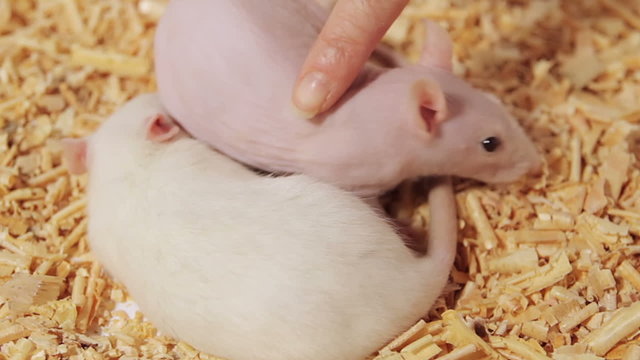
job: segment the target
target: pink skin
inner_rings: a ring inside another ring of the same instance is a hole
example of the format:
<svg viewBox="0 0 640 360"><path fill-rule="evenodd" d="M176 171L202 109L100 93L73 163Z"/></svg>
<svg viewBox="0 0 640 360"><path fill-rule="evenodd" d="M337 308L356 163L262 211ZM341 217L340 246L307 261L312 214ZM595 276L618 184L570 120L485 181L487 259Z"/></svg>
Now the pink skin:
<svg viewBox="0 0 640 360"><path fill-rule="evenodd" d="M88 239L95 256L109 273L124 285L145 315L165 335L176 337L207 353L234 360L334 360L339 359L362 360L413 324L428 311L446 284L455 255L457 226L454 200L450 181L439 182L429 191L429 204L439 210L431 212L428 254L419 257L404 246L391 226L357 196L304 175L280 177L260 176L182 132L166 113L155 95L141 95L118 110L88 139L64 140L64 161L71 170L88 170Z"/></svg>
<svg viewBox="0 0 640 360"><path fill-rule="evenodd" d="M408 178L436 175L451 175L476 179L487 182L510 182L540 167L541 159L533 143L499 102L455 76L451 71L451 41L446 32L433 23L427 22L428 36L421 64L388 69L367 65L352 88L333 109L309 121L295 111L290 103L290 96L297 74L326 17L326 11L312 1L277 0L266 2L259 0L173 0L157 28L155 54L159 93L170 114L192 135L237 160L267 171L290 173L304 173L367 197L378 195ZM481 142L492 136L498 137L502 144L493 152L487 152Z"/></svg>
<svg viewBox="0 0 640 360"><path fill-rule="evenodd" d="M81 174L87 172L86 161L86 155L87 145L86 140L82 139L76 139L68 138L62 140L64 155L65 160L68 171L72 174Z"/></svg>
<svg viewBox="0 0 640 360"><path fill-rule="evenodd" d="M88 141L87 138L76 139L74 138L66 138L61 140L65 164L70 174L79 175L88 171L87 160ZM171 121L163 113L158 113L148 117L145 121L146 123L146 139L155 142L159 143L171 140L180 133L180 128Z"/></svg>

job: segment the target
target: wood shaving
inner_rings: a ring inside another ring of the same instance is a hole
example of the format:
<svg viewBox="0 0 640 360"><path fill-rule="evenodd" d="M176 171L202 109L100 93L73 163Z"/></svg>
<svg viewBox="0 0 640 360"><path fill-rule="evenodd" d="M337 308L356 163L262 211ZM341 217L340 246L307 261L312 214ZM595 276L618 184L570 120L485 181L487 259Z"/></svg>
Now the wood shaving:
<svg viewBox="0 0 640 360"><path fill-rule="evenodd" d="M473 85L498 96L529 133L545 156L545 168L541 177L503 186L487 186L460 179L456 184L460 218L460 242L451 287L426 317L372 356L389 360L553 359L557 360L640 359L640 169L637 162L640 151L640 8L633 2L617 0L571 1L413 0L389 31L384 41L416 62L426 35L421 20L427 17L442 23L454 40L454 71ZM129 317L115 306L130 300L125 289L110 279L88 253L85 188L87 176L70 176L61 162L60 138L89 135L116 108L137 94L155 90L152 55L153 32L168 0L26 0L14 1L0 0L0 157L0 359L214 359L181 342L161 335L139 314ZM399 216L420 227L428 223L422 186L407 187L393 200Z"/></svg>
<svg viewBox="0 0 640 360"><path fill-rule="evenodd" d="M592 332L586 337L583 340L594 353L600 356L604 355L615 345L621 340L637 332L640 327L640 301L630 306L619 310L605 323L599 328Z"/></svg>
<svg viewBox="0 0 640 360"><path fill-rule="evenodd" d="M131 76L147 75L149 71L150 65L147 59L143 59L110 52L106 52L83 48L78 46L73 46L71 54L71 64L80 66L84 65L91 66L98 70L109 73L118 75Z"/></svg>

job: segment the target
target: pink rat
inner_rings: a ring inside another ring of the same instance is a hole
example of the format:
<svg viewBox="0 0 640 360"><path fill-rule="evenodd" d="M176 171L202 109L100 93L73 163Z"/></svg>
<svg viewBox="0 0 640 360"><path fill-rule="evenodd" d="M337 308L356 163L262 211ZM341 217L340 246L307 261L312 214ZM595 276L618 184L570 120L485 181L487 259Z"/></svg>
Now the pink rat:
<svg viewBox="0 0 640 360"><path fill-rule="evenodd" d="M310 122L295 112L290 102L291 91L297 74L327 15L326 10L311 0L172 0L158 26L155 41L155 58L159 93L170 114L191 134L233 158L251 166L273 172L303 173L366 196L378 195L408 178L437 175L451 175L472 178L487 182L510 182L541 166L541 158L533 143L496 98L471 86L451 72L452 45L448 33L434 23L427 22L428 38L420 64L387 69L368 64L354 86L332 110Z"/></svg>
<svg viewBox="0 0 640 360"><path fill-rule="evenodd" d="M88 171L88 238L92 251L109 273L124 284L145 315L164 333L182 340L205 352L233 360L362 360L409 327L428 311L445 286L455 254L456 240L456 210L450 181L444 180L432 187L428 201L439 211L432 211L428 255L420 256L407 249L392 226L356 195L303 175L279 177L260 176L184 133L168 115L154 94L140 96L120 108L89 138L64 141L65 163L74 174Z"/></svg>

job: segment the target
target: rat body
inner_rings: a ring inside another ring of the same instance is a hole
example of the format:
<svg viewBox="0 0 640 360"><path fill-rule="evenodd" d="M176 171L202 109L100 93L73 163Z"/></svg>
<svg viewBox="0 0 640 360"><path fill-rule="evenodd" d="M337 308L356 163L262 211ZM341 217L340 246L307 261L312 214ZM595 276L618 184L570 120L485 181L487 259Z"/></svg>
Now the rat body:
<svg viewBox="0 0 640 360"><path fill-rule="evenodd" d="M304 173L364 196L376 196L406 179L434 175L452 175L490 182L509 182L540 166L539 154L520 126L494 97L472 87L451 72L451 40L443 29L427 21L428 38L421 63L388 69L368 64L352 88L332 110L309 121L296 113L290 103L290 96L297 73L325 21L328 11L311 0L174 0L169 5L158 27L155 40L155 56L159 93L170 114L191 134L233 158L254 167L273 172Z"/></svg>
<svg viewBox="0 0 640 360"><path fill-rule="evenodd" d="M261 176L185 134L170 118L154 94L138 96L118 110L88 139L65 141L66 165L75 173L88 172L88 237L92 251L110 274L123 283L146 316L163 332L189 343L200 350L232 360L362 360L410 326L428 311L446 283L455 254L457 224L454 198L450 182L445 180L431 189L429 201L439 211L432 211L428 256L419 256L407 249L391 225L356 195L303 175L280 177Z"/></svg>

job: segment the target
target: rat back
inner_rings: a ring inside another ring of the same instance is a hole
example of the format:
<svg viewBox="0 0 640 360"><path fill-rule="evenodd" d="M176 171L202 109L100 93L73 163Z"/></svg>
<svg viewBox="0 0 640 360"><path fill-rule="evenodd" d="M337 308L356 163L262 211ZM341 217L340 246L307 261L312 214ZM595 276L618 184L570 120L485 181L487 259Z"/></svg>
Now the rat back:
<svg viewBox="0 0 640 360"><path fill-rule="evenodd" d="M406 174L413 155L406 152L407 135L400 119L414 107L410 102L409 89L387 89L382 98L358 91L381 72L367 65L360 78L332 113L324 114L319 122L305 120L294 112L290 97L297 73L324 23L328 12L312 0L276 0L267 2L259 0L174 0L169 5L158 26L155 41L155 59L159 94L164 105L172 116L191 134L234 159L259 169L279 173L303 173L366 197L376 196L414 174ZM353 101L353 97L364 98L363 102ZM386 58L392 58L393 52L387 51ZM343 106L345 100L355 106Z"/></svg>
<svg viewBox="0 0 640 360"><path fill-rule="evenodd" d="M136 154L129 154L131 161L124 165L114 160L115 152L127 146L110 146L113 151L95 146L92 150L88 197L89 203L89 237L92 250L108 271L125 285L146 316L162 331L187 342L199 349L232 360L306 360L363 359L411 325L428 311L446 281L454 253L455 239L437 239L444 243L429 257L418 257L407 249L391 227L363 202L352 195L304 176L274 178L257 176L245 168L190 138L183 137L168 144L153 144Z"/></svg>
<svg viewBox="0 0 640 360"><path fill-rule="evenodd" d="M169 5L158 26L155 41L155 56L159 93L164 104L172 115L193 135L241 161L266 170L297 172L293 157L298 143L314 129L314 125L295 116L289 98L296 75L324 22L326 11L313 1L269 0L174 0Z"/></svg>

